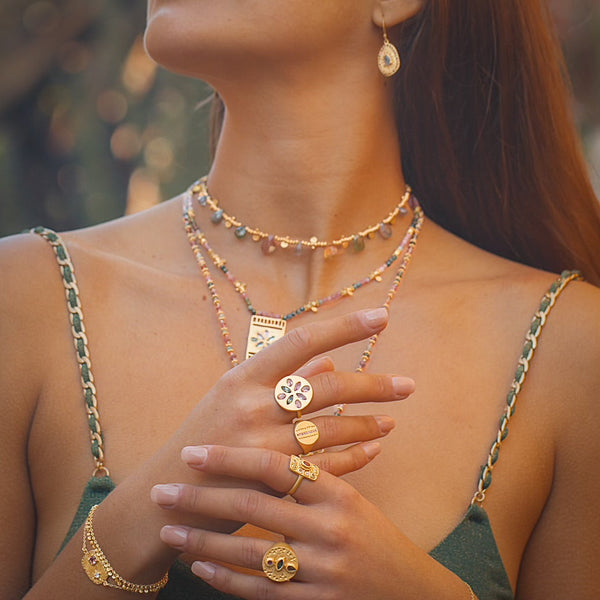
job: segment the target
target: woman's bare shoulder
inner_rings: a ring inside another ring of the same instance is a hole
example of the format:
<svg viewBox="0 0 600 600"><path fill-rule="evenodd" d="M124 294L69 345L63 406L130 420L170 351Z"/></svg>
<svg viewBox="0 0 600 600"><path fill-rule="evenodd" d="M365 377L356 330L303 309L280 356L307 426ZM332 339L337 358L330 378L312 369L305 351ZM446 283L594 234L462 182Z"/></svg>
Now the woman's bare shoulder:
<svg viewBox="0 0 600 600"><path fill-rule="evenodd" d="M553 480L549 496L528 544L523 560L519 580L519 597L537 599L552 597L593 598L600 584L599 572L590 566L600 552L600 513L597 508L597 499L600 494L600 479L597 468L597 457L600 452L600 356L600 289L584 282L572 282L563 291L546 323L539 351L543 353L544 374L553 383L544 396L545 409L552 415L554 433Z"/></svg>

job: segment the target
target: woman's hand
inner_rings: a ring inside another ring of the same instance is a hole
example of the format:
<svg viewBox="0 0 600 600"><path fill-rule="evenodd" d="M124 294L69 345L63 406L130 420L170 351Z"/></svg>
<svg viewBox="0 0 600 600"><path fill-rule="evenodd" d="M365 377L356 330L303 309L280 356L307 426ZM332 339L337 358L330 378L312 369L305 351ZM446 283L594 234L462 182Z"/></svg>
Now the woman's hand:
<svg viewBox="0 0 600 600"><path fill-rule="evenodd" d="M342 317L304 326L291 331L279 341L225 374L197 405L172 441L180 447L201 443L220 444L234 446L269 448L289 454L302 451L294 438L292 420L296 415L282 409L274 400L274 387L280 379L293 373L308 378L315 394L307 411L314 412L343 403L382 402L405 399L414 389L414 381L405 377L359 373L337 372L328 357L314 358L338 347L367 338L381 331L387 323L387 310L381 309L357 311ZM375 439L387 434L394 427L393 419L385 416L361 416L338 419L332 415L313 418L320 432L319 439L313 450Z"/></svg>
<svg viewBox="0 0 600 600"><path fill-rule="evenodd" d="M264 577L241 573L215 562L226 563L261 573L263 555L273 545L270 541L231 535L188 527L168 525L161 529L161 539L177 550L201 558L192 565L193 572L219 590L251 600L256 599L354 598L373 599L398 598L399 588L407 592L404 597L429 598L429 585L433 597L441 576L447 592L436 597L467 598L464 584L409 541L379 509L365 499L349 484L322 469L316 481L303 480L294 495L297 504L274 496L283 494L294 485L297 475L289 469L290 457L277 452L259 449L204 446L184 450L181 455L191 467L216 475L259 481L273 491L269 494L250 489L202 487L179 484L172 485L173 494L164 496L161 489L153 490L153 498L161 507L211 518L246 522L283 535L298 557L298 571L292 582L276 583ZM341 453L324 453L310 458L316 463L337 470L341 461L344 471L353 467ZM433 581L424 584L418 578L424 578L428 568L433 574ZM355 453L365 453L360 445L355 447Z"/></svg>

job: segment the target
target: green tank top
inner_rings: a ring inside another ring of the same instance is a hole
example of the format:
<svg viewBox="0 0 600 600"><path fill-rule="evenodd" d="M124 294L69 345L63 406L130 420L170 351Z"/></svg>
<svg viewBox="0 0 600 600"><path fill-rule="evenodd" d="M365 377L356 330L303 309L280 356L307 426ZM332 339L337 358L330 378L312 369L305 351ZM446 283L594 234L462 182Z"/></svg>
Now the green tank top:
<svg viewBox="0 0 600 600"><path fill-rule="evenodd" d="M491 445L487 461L482 467L477 487L467 511L460 523L428 554L470 585L479 600L513 600L514 596L483 502L492 480L492 473L501 446L508 434L508 424L514 412L518 395L527 373L539 336L556 299L568 283L582 277L577 271L564 271L545 294L525 336L525 342L506 401L506 407L501 417L499 430ZM67 248L56 233L46 228L38 227L31 231L47 240L54 250L65 288L67 305L80 372L85 406L88 414L92 454L96 467L84 490L76 513L59 553L84 523L92 506L101 503L115 487L104 462L104 450L95 389L76 278ZM158 594L158 600L236 600L235 597L216 590L194 575L185 563L176 560L169 572L169 582Z"/></svg>

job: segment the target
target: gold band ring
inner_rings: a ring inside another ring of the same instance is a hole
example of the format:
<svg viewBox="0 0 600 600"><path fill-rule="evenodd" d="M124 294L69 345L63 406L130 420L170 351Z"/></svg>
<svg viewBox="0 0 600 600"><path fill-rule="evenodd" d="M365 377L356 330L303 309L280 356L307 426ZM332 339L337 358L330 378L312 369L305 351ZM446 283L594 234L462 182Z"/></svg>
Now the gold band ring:
<svg viewBox="0 0 600 600"><path fill-rule="evenodd" d="M277 582L285 582L291 580L297 573L299 566L297 557L291 546L285 543L276 543L267 550L263 556L262 567L264 574L271 580Z"/></svg>
<svg viewBox="0 0 600 600"><path fill-rule="evenodd" d="M296 421L294 425L294 435L296 440L301 447L303 454L309 453L319 439L319 431L317 427L313 422L306 420Z"/></svg>
<svg viewBox="0 0 600 600"><path fill-rule="evenodd" d="M295 375L290 375L281 379L275 387L274 394L275 399L278 405L285 410L297 413L299 419L302 411L310 404L313 397L313 389L311 385L305 378Z"/></svg>
<svg viewBox="0 0 600 600"><path fill-rule="evenodd" d="M316 481L320 472L319 467L313 464L307 460L298 456L292 455L290 458L289 470L298 475L298 477L292 487L287 493L287 495L293 495L301 484L303 479L308 479L312 481Z"/></svg>

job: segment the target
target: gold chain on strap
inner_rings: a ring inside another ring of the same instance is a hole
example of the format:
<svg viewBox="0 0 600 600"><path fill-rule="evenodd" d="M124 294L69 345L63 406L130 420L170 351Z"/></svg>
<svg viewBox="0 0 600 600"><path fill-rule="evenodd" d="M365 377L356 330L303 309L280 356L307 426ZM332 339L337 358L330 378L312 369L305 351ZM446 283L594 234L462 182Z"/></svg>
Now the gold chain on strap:
<svg viewBox="0 0 600 600"><path fill-rule="evenodd" d="M88 418L92 454L95 464L93 477L109 476L109 472L104 463L103 437L98 410L96 392L82 310L79 295L79 291L71 258L65 245L57 233L47 228L37 227L30 230L30 232L38 235L46 240L51 246L54 252L61 271L62 279L65 290L67 308L71 325L71 330L80 372L80 377Z"/></svg>
<svg viewBox="0 0 600 600"><path fill-rule="evenodd" d="M508 435L508 425L515 410L516 402L527 373L537 345L538 339L548 316L559 295L570 281L583 279L579 271L563 271L560 276L551 286L542 299L539 309L534 315L529 329L525 337L525 342L511 387L507 397L507 406L501 418L499 430L490 450L486 464L483 466L477 489L471 501L471 505L483 502L487 491L492 481L492 472L498 457L501 445Z"/></svg>
<svg viewBox="0 0 600 600"><path fill-rule="evenodd" d="M90 580L97 585L115 588L130 592L144 594L157 592L167 584L168 580L168 571L158 582L151 584L136 584L126 580L116 573L110 564L107 558L101 549L93 530L93 518L98 505L94 505L91 509L84 524L83 533L82 558L81 562L84 570ZM88 543L92 550L87 549Z"/></svg>

